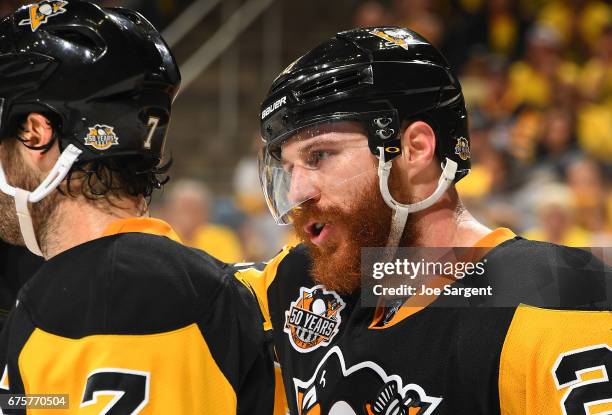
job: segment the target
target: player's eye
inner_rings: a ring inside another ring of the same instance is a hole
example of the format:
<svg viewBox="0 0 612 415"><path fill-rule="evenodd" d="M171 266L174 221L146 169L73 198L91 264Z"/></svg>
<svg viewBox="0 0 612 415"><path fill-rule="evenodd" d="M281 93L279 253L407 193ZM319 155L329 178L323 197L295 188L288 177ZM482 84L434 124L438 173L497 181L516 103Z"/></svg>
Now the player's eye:
<svg viewBox="0 0 612 415"><path fill-rule="evenodd" d="M308 153L306 160L306 165L311 168L316 168L321 166L321 162L329 158L332 154L332 152L324 150L313 150Z"/></svg>

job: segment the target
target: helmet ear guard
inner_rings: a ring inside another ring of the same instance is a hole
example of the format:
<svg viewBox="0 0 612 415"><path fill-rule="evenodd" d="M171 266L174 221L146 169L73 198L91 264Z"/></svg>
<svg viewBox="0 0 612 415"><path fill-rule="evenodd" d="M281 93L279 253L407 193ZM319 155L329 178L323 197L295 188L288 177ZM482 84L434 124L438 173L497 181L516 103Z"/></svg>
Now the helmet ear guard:
<svg viewBox="0 0 612 415"><path fill-rule="evenodd" d="M28 203L36 203L46 197L57 188L64 179L81 153L81 151L73 145L69 145L62 153L50 172L43 182L32 192L11 186L7 182L2 168L0 165L0 191L15 198L15 204L18 219L23 238L27 248L35 255L42 256L41 250L38 244L28 206Z"/></svg>

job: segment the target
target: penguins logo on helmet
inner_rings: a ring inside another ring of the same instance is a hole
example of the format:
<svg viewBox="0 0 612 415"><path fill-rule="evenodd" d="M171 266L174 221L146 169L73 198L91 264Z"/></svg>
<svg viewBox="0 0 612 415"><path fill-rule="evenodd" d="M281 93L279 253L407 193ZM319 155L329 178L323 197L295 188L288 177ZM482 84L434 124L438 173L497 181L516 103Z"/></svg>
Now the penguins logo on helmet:
<svg viewBox="0 0 612 415"><path fill-rule="evenodd" d="M399 375L388 375L377 363L370 361L363 361L347 368L342 352L339 347L333 347L320 362L310 380L304 381L294 378L295 396L299 415L431 415L443 398L429 396L422 387L414 383L406 384Z"/></svg>
<svg viewBox="0 0 612 415"><path fill-rule="evenodd" d="M111 146L119 144L119 140L118 136L114 133L114 127L106 125L97 124L93 127L89 127L89 132L84 141L86 145L90 146L98 150L105 150L110 148Z"/></svg>
<svg viewBox="0 0 612 415"><path fill-rule="evenodd" d="M466 138L462 137L457 138L457 143L455 146L455 154L459 156L461 160L465 160L464 161L468 160L471 156L469 145L469 143Z"/></svg>
<svg viewBox="0 0 612 415"><path fill-rule="evenodd" d="M395 29L373 30L370 33L381 38L385 40L390 44L399 46L407 50L410 45L416 43L414 42L420 43L407 31L400 28L393 28Z"/></svg>
<svg viewBox="0 0 612 415"><path fill-rule="evenodd" d="M65 13L67 11L64 7L69 3L67 1L59 0L53 1L42 1L36 4L29 5L29 18L20 21L18 25L30 25L32 32L36 31L41 25L47 23L48 19L55 16Z"/></svg>
<svg viewBox="0 0 612 415"><path fill-rule="evenodd" d="M327 346L338 332L341 321L340 313L345 306L344 302L336 292L326 290L324 286L319 285L309 288L301 287L300 296L296 301L291 303L290 309L286 313L286 320L284 330L288 335L291 344L299 353L306 353L312 351L321 346Z"/></svg>

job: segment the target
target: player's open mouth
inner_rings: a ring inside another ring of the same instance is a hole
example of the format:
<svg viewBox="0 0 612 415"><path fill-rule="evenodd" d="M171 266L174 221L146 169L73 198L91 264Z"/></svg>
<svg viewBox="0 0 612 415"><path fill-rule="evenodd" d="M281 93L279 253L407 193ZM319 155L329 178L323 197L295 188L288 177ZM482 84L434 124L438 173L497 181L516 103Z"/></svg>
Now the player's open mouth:
<svg viewBox="0 0 612 415"><path fill-rule="evenodd" d="M331 225L327 223L318 222L314 221L310 221L304 228L305 233L309 236L311 242L317 245L321 245L327 236L330 230Z"/></svg>

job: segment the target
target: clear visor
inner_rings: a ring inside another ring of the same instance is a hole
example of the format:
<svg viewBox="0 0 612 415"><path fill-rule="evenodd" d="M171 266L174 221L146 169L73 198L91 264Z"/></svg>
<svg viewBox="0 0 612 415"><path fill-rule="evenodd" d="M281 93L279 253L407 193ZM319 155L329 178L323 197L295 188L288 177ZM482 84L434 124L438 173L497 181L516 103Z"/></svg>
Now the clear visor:
<svg viewBox="0 0 612 415"><path fill-rule="evenodd" d="M277 224L291 224L293 211L307 201L325 199L322 203L326 206L332 204L336 206L346 200L351 192L355 192L371 183L376 183L377 160L369 150L366 132L361 123L356 121L333 121L310 126L297 131L279 145L267 145L261 153L259 163L261 185L269 208Z"/></svg>

